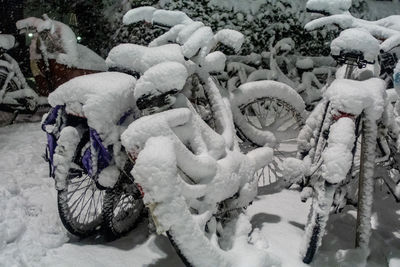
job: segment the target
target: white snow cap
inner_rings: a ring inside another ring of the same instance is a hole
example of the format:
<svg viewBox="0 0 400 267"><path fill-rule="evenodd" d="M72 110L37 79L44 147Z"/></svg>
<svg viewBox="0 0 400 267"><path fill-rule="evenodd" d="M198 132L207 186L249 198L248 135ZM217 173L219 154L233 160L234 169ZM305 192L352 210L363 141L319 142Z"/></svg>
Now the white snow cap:
<svg viewBox="0 0 400 267"><path fill-rule="evenodd" d="M45 20L37 26L37 31L40 32L47 30L50 30L53 34L54 30L54 25L52 20L51 19L47 19Z"/></svg>
<svg viewBox="0 0 400 267"><path fill-rule="evenodd" d="M30 17L23 19L16 22L16 28L20 30L26 28L37 28L43 21L42 19L34 17Z"/></svg>
<svg viewBox="0 0 400 267"><path fill-rule="evenodd" d="M77 77L63 84L50 94L48 98L49 104L53 106L66 104L66 110L79 116L87 117L89 126L97 130L101 136L108 133L119 121L122 116L134 106L134 102L133 91L137 80L133 77L124 73L112 72L103 72L101 73L91 74Z"/></svg>
<svg viewBox="0 0 400 267"><path fill-rule="evenodd" d="M379 51L379 42L366 30L359 28L352 29L347 29L341 32L339 36L331 42L331 55L339 55L341 51L359 51L363 53L364 57L367 61L373 62L378 55Z"/></svg>
<svg viewBox="0 0 400 267"><path fill-rule="evenodd" d="M177 44L170 44L164 45L157 47L147 47L134 44L120 44L112 49L109 54L106 60L106 64L110 67L115 67L129 70L133 70L140 73L144 73L147 69L153 66L162 62L170 61L174 61L182 63L186 62L185 61L182 52L181 47Z"/></svg>
<svg viewBox="0 0 400 267"><path fill-rule="evenodd" d="M308 0L306 6L307 10L315 11L320 12L325 12L331 14L340 14L345 12L349 10L351 6L352 2L351 0Z"/></svg>
<svg viewBox="0 0 400 267"><path fill-rule="evenodd" d="M129 10L123 17L123 24L127 25L141 21L145 21L150 23L159 24L171 27L178 24L188 24L193 22L185 13L180 11L160 10L150 6L143 6L145 7L140 7Z"/></svg>
<svg viewBox="0 0 400 267"><path fill-rule="evenodd" d="M152 67L147 70L140 78L137 83L134 94L136 99L138 99L142 96L148 94L161 94L169 91L173 89L181 90L185 84L188 74L186 68L181 64L177 62L163 62Z"/></svg>
<svg viewBox="0 0 400 267"><path fill-rule="evenodd" d="M385 86L385 82L381 79L377 78L372 78L365 81L359 81L347 79L337 79L330 85L325 94L325 97L340 111L356 115L361 114L364 110L369 119L376 120L380 118L384 109Z"/></svg>
<svg viewBox="0 0 400 267"><path fill-rule="evenodd" d="M237 31L228 29L222 29L217 32L214 37L217 42L220 42L232 48L237 52L239 51L244 41L244 35L241 33Z"/></svg>
<svg viewBox="0 0 400 267"><path fill-rule="evenodd" d="M159 24L167 26L174 26L180 24L188 24L193 23L193 20L188 17L185 13L181 11L163 10L162 9L154 12L153 17L153 21L151 21L155 24Z"/></svg>
<svg viewBox="0 0 400 267"><path fill-rule="evenodd" d="M14 36L7 34L0 34L0 48L2 48L6 50L8 50L14 47L15 41L15 40Z"/></svg>
<svg viewBox="0 0 400 267"><path fill-rule="evenodd" d="M152 21L153 15L153 14L157 9L153 7L149 6L143 6L145 7L140 7L133 9L129 10L123 17L123 24L127 25L139 22L140 21L145 21L150 23Z"/></svg>
<svg viewBox="0 0 400 267"><path fill-rule="evenodd" d="M205 61L204 63L205 67L207 70L207 72L221 72L224 70L225 66L226 58L225 54L219 51L217 51L209 54L205 57Z"/></svg>

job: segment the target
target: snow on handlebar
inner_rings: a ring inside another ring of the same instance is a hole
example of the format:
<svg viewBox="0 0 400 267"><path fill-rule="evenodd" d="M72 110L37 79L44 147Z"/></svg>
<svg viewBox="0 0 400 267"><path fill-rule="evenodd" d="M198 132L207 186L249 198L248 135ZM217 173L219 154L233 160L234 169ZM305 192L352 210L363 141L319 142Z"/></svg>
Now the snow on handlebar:
<svg viewBox="0 0 400 267"><path fill-rule="evenodd" d="M367 31L378 40L385 40L380 44L379 49L383 52L387 52L395 47L400 45L400 15L396 15L375 21L369 21L353 17L348 11L349 3L351 6L351 1L335 1L313 0L309 0L307 3L307 11L320 13L328 16L315 19L307 23L305 27L309 32L327 25L335 25L343 29L356 28L361 28Z"/></svg>
<svg viewBox="0 0 400 267"><path fill-rule="evenodd" d="M244 37L242 33L228 29L219 30L215 35L211 28L205 25L201 22L191 20L185 13L180 11L162 10L147 6L148 7L141 7L130 10L123 16L123 23L126 25L143 21L157 25L170 27L170 29L165 33L151 42L150 46L157 46L171 42L171 41L182 45L183 54L188 59L199 53L202 60L219 42L234 49L237 53L244 42ZM201 59L199 63L203 63Z"/></svg>

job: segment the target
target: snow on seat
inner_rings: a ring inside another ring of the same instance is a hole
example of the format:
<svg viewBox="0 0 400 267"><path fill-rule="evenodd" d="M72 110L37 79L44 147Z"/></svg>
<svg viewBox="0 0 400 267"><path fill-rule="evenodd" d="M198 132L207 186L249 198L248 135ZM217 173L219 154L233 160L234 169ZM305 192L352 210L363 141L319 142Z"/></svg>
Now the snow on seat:
<svg viewBox="0 0 400 267"><path fill-rule="evenodd" d="M14 47L15 41L15 40L14 36L6 34L0 34L0 48L2 48L6 50L8 50Z"/></svg>
<svg viewBox="0 0 400 267"><path fill-rule="evenodd" d="M147 70L144 74L138 81L134 94L137 100L138 99L146 95L157 95L165 93L174 90L180 91L185 84L188 76L188 73L184 65L177 62L163 62L152 67Z"/></svg>
<svg viewBox="0 0 400 267"><path fill-rule="evenodd" d="M325 98L338 110L349 114L358 115L364 112L368 118L374 121L380 118L384 109L385 99L386 91L385 93L386 84L382 79L376 78L372 78L364 81L358 81L347 79L337 79L330 85L325 94Z"/></svg>
<svg viewBox="0 0 400 267"><path fill-rule="evenodd" d="M147 47L134 44L121 44L111 49L105 63L107 64L109 68L114 68L133 71L142 74L148 69L153 66L162 62L171 61L179 62L183 64L185 61L182 52L181 47L177 44L170 44L164 45L157 47Z"/></svg>
<svg viewBox="0 0 400 267"><path fill-rule="evenodd" d="M60 105L66 105L66 112L79 116L86 117L88 121L88 125L96 130L101 136L107 135L114 126L118 124L119 120L123 117L125 113L133 109L135 101L133 93L136 82L135 78L127 74L115 72L103 72L76 77L58 87L54 92L49 95L48 100L53 107Z"/></svg>
<svg viewBox="0 0 400 267"><path fill-rule="evenodd" d="M379 43L367 30L360 28L356 28L352 29L347 29L341 32L339 36L331 42L331 54L334 56L339 56L341 52L353 52L357 51L361 52L366 60L370 62L374 62L378 55L379 51Z"/></svg>

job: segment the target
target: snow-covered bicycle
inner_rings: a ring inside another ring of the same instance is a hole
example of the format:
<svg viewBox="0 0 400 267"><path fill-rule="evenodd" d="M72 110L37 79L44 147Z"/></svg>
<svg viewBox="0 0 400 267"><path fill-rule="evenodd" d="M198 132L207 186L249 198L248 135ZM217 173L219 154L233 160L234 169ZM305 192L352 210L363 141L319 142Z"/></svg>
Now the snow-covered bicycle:
<svg viewBox="0 0 400 267"><path fill-rule="evenodd" d="M392 151L385 149L390 137L397 141L399 131L393 119L393 107L388 101L385 81L378 78L379 74L374 67L379 51L387 48L386 40L380 44L370 33L379 38L386 28L382 26L365 26L372 24L364 23L364 28L348 29L341 32L340 36L331 43L331 54L339 63L345 65L336 72L337 79L325 90L323 99L307 119L305 127L301 131L298 138L300 161L291 158L286 161L287 178L292 178L305 187L302 193L304 197L312 196L312 204L308 218L304 242L303 259L304 263L310 263L321 244L329 215L332 210L340 211L347 203L358 204L356 246L361 248L367 255L371 226L371 207L373 199L374 171L376 161L383 161L395 156ZM315 1L309 0L307 7L325 14L350 7L344 2L337 2L337 7L330 1ZM305 28L312 29L336 22L337 15L317 19L307 24ZM380 155L375 152L378 144Z"/></svg>
<svg viewBox="0 0 400 267"><path fill-rule="evenodd" d="M176 42L176 35L186 40L174 46L180 48L186 60L182 62L176 61L160 63L149 68L139 79L135 88L136 106L151 113L134 121L121 136L122 142L134 164L132 175L144 193L143 199L159 234L166 232L176 250L187 265L202 266L233 266L248 263L253 266L264 266L269 260L265 252L248 243L251 226L243 211L257 194L257 178L253 175L255 170L267 164L272 158L272 149L267 147L258 148L245 155L240 152L236 138L230 106L229 94L219 88L215 80L209 73L224 71L226 57L220 52L211 52L214 45L220 42L237 49L241 46L242 34L229 30L221 30L214 35L209 27L193 21L182 12L159 10L149 7L131 10L125 15L124 20L137 21L144 18L150 22L163 24L172 28L152 43L154 44L160 40ZM204 95L211 112L213 122L210 127L203 119L205 116L199 106L195 107L190 100L193 85L199 85L197 93ZM156 47L165 51L169 46L158 43Z"/></svg>
<svg viewBox="0 0 400 267"><path fill-rule="evenodd" d="M209 67L209 71L222 94L227 96L233 116L234 124L241 139L240 145L246 151L268 144L276 149L277 155L268 167L258 172L261 186L277 181L281 176L281 158L286 156L286 152L293 151L294 141L303 122L304 102L294 89L285 83L269 80L256 79L254 75L248 80L241 75L240 81L235 78L225 83L223 81L227 77L220 79L224 71L219 51L211 54L201 64L208 64L212 58L220 57L214 66ZM195 22L194 26L183 29L182 24L176 24L169 33L154 40L149 46L154 47L171 43L181 44L183 52L185 58L200 56L207 51L211 52L214 45L209 33L203 29L204 25L200 22ZM207 97L201 90L201 83L196 75L190 75L191 84L185 87L185 93L191 101L196 109L208 123L213 124L213 112L207 104ZM142 20L149 22L153 21L156 26L165 25L167 20L172 18L148 17L152 9L147 7L135 10L125 16L124 23L128 24ZM240 44L239 36L235 36L234 40L224 41L224 37L229 31L222 31L215 36L218 41L225 42L224 45ZM181 16L173 19L173 24L187 19ZM194 42L203 37L205 41ZM227 71L232 73L232 68L228 67ZM132 58L131 62L139 62ZM273 58L272 63L276 62ZM128 48L129 44L124 46Z"/></svg>
<svg viewBox="0 0 400 267"><path fill-rule="evenodd" d="M80 237L86 237L95 233L100 229L104 221L103 214L103 200L107 195L105 188L113 187L119 175L123 176L123 165L118 165L120 157L123 162L125 154L121 152L119 137L122 132L135 117L133 91L136 79L124 73L106 72L95 73L107 70L105 61L88 48L78 44L75 35L68 26L60 22L51 20L46 15L44 19L31 17L18 22L17 27L21 30L27 30L34 33L34 40L31 45L31 64L36 79L44 94L50 94L48 100L52 108L42 122L42 128L47 135L46 159L49 163L49 175L54 178L57 191L58 210L62 223L69 232ZM139 216L130 213L130 227L134 227L134 222ZM124 204L123 208L135 206L135 201L131 200L128 205ZM142 210L139 201L135 210L140 214ZM128 229L117 229L122 232ZM57 90L53 91L58 86Z"/></svg>
<svg viewBox="0 0 400 267"><path fill-rule="evenodd" d="M0 110L10 113L9 120L4 123L11 123L19 113L26 113L30 114L34 113L38 106L39 97L35 91L30 88L26 81L24 76L21 71L18 64L15 59L10 56L6 51L14 47L15 43L15 39L14 36L5 34L0 34Z"/></svg>

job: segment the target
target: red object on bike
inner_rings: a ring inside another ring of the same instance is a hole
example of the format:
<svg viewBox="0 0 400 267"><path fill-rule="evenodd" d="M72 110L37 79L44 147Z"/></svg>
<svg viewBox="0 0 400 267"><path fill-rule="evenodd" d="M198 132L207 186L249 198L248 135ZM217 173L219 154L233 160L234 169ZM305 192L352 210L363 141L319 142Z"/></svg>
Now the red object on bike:
<svg viewBox="0 0 400 267"><path fill-rule="evenodd" d="M136 183L135 183L141 194L142 199L143 198L145 193L144 193L143 189L140 184Z"/></svg>
<svg viewBox="0 0 400 267"><path fill-rule="evenodd" d="M66 65L58 63L55 59L49 59L49 67L46 71L46 66L43 59L38 60L31 60L31 67L37 86L38 93L43 96L47 96L57 88L57 87L73 78L78 76L90 74L100 72L100 71L84 69L79 69L74 67L70 67Z"/></svg>
<svg viewBox="0 0 400 267"><path fill-rule="evenodd" d="M341 118L347 117L348 118L355 119L356 116L353 114L342 112L343 111L338 111L339 114L337 114L333 115L333 120L337 121L338 120Z"/></svg>

